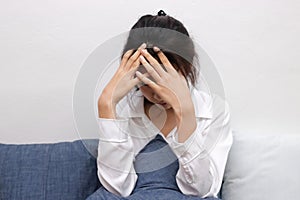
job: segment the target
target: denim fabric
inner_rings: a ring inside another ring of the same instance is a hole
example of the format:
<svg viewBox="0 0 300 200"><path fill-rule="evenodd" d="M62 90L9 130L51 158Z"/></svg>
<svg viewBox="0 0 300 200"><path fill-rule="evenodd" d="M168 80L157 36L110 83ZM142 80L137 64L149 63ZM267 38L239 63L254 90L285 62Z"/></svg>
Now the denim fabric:
<svg viewBox="0 0 300 200"><path fill-rule="evenodd" d="M181 192L176 183L176 174L179 168L179 164L177 158L163 138L158 134L154 139L147 144L139 153L136 157L134 165L137 172L138 178L136 185L131 195L125 198L113 194L107 191L104 187L100 187L96 192L87 198L87 200L143 200L170 200L203 200L203 198L192 196L185 195ZM162 168L158 165L162 165L161 164L160 160L164 160L166 158L173 160L170 164ZM155 159L152 157L147 155L146 153L155 152L158 151L161 153L155 154ZM204 198L210 200L217 200L217 198ZM151 170L151 166L154 170Z"/></svg>
<svg viewBox="0 0 300 200"><path fill-rule="evenodd" d="M95 157L90 154L80 140L72 142L65 142L49 144L26 144L22 145L10 144L0 144L0 200L38 200L47 199L52 200L56 199L73 200L77 200L84 199L93 193L101 186L97 176L97 167ZM98 143L95 139L92 143Z"/></svg>

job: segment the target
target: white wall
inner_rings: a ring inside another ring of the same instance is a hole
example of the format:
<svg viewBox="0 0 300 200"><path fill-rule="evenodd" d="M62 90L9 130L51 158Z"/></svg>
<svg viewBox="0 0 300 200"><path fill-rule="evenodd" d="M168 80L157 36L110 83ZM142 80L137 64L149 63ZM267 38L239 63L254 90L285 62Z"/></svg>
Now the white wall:
<svg viewBox="0 0 300 200"><path fill-rule="evenodd" d="M51 1L26 0L22 1L1 1L0 12L0 112L0 143L28 143L53 142L78 139L72 112L72 94L74 85L81 66L85 60L94 49L103 42L129 29L139 17L147 13L156 14L160 9L164 9L166 13L182 21L196 40L206 51L215 63L218 70L222 77L227 99L231 107L233 129L242 132L277 133L300 133L300 65L300 11L300 2L295 0L264 0L240 1L236 0L220 1L198 1L194 0L187 3L183 1L90 1Z"/></svg>

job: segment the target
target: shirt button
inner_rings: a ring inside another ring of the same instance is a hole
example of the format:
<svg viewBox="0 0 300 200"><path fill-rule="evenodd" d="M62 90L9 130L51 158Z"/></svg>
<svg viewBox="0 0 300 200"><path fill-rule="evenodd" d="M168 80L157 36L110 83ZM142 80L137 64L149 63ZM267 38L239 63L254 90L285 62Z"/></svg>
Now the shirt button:
<svg viewBox="0 0 300 200"><path fill-rule="evenodd" d="M185 163L187 160L187 159L188 158L184 157L182 158Z"/></svg>
<svg viewBox="0 0 300 200"><path fill-rule="evenodd" d="M194 182L193 181L190 175L186 175L187 182L190 184Z"/></svg>

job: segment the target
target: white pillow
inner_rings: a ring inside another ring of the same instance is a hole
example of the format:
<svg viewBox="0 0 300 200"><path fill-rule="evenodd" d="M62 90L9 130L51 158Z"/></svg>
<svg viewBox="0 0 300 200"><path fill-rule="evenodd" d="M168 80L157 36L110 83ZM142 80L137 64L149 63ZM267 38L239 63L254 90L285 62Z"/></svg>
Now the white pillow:
<svg viewBox="0 0 300 200"><path fill-rule="evenodd" d="M229 156L224 175L224 181L222 189L222 200L268 200L299 199L300 183L300 135L283 134L281 135L265 135L238 133L234 131L233 136L234 138L232 147Z"/></svg>

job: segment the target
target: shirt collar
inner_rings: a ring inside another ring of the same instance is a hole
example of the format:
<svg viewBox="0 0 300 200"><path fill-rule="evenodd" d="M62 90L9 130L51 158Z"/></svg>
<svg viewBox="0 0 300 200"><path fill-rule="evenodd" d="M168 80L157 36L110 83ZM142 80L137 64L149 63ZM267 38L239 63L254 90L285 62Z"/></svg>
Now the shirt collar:
<svg viewBox="0 0 300 200"><path fill-rule="evenodd" d="M126 118L131 117L129 118L138 117L142 117L145 115L144 112L144 97L141 92L140 90L134 92L132 91L119 102L116 109L118 114L119 119L120 118ZM193 103L194 103L195 115L196 117L201 118L212 118L212 100L211 96L207 93L199 90L194 87L193 86L190 90Z"/></svg>

